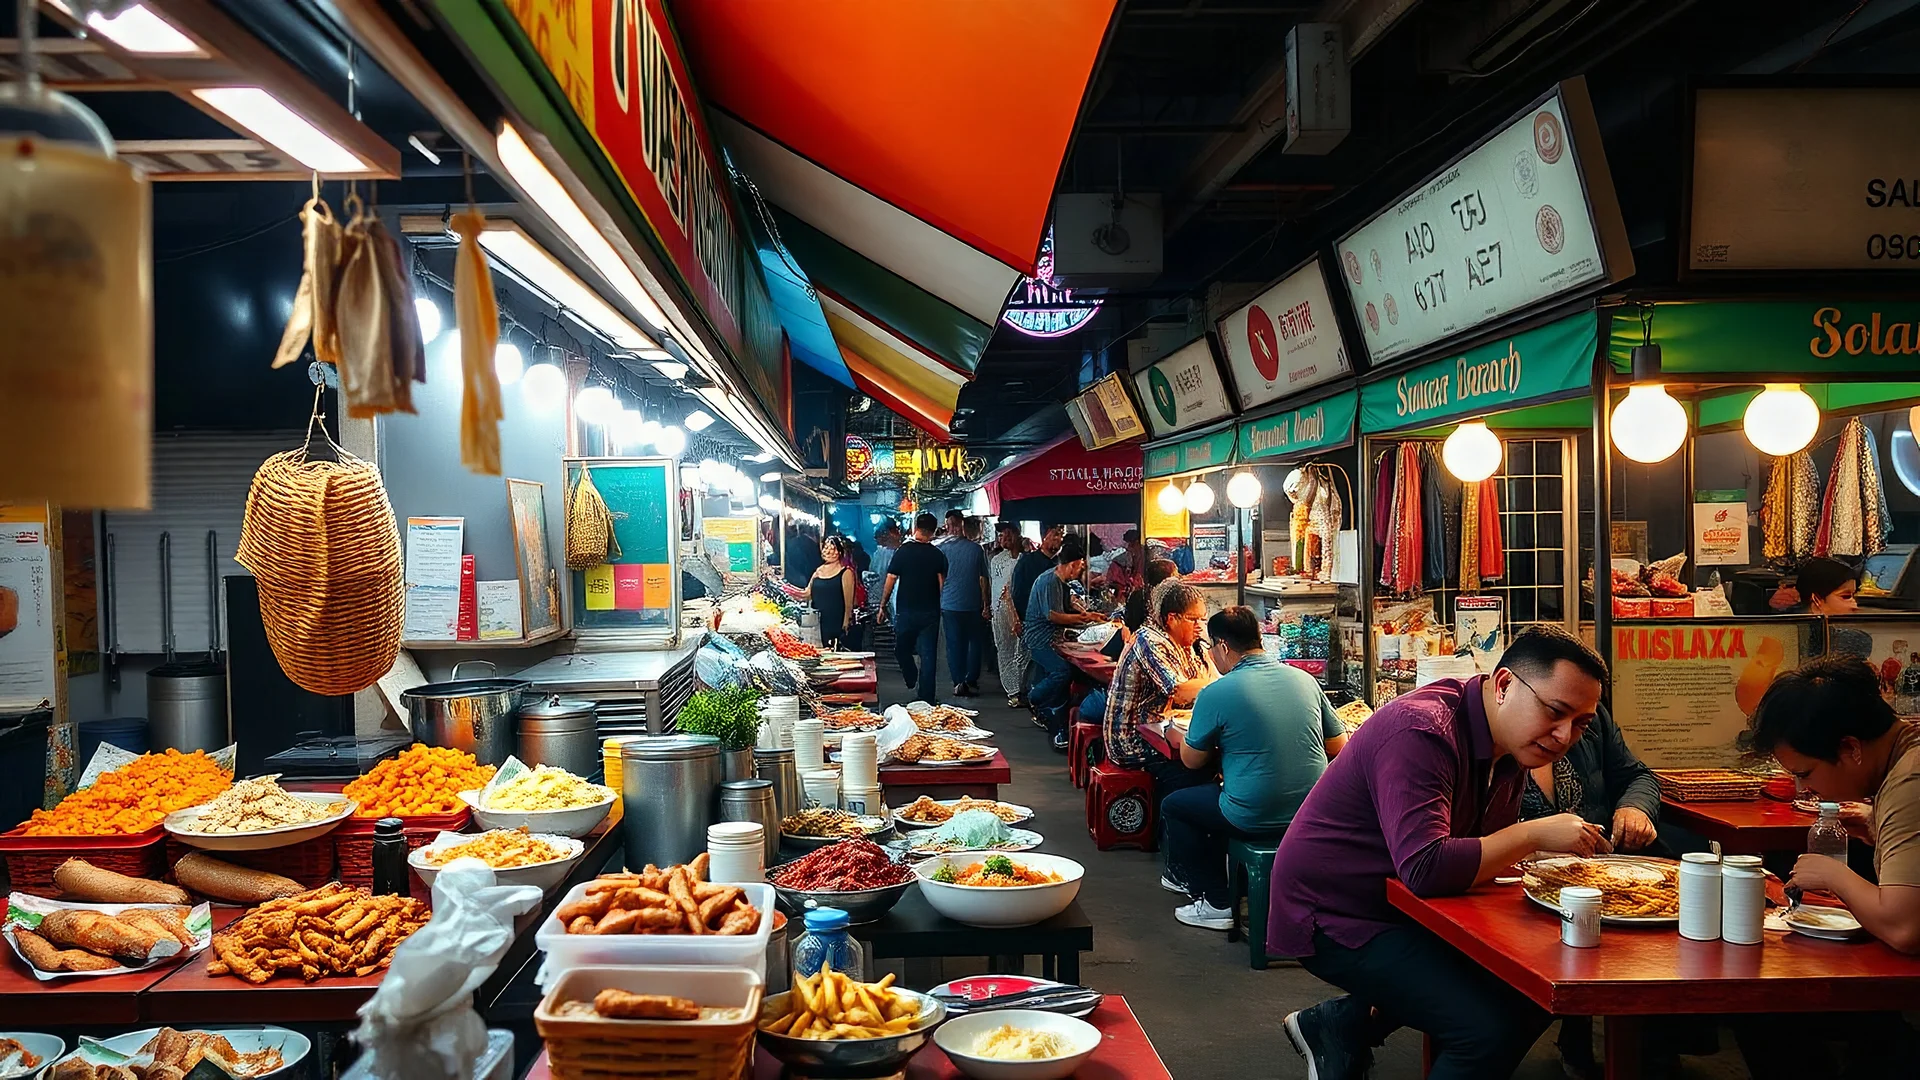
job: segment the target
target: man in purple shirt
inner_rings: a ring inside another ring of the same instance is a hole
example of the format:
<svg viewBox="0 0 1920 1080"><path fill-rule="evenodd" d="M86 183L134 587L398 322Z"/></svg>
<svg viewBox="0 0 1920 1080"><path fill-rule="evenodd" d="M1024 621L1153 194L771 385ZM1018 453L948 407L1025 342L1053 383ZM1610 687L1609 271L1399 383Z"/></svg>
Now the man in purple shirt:
<svg viewBox="0 0 1920 1080"><path fill-rule="evenodd" d="M1383 706L1357 731L1305 799L1280 843L1272 874L1268 951L1297 958L1310 973L1350 994L1285 1017L1288 1038L1307 1059L1309 1080L1359 1078L1370 1063L1371 1048L1396 1026L1410 1026L1432 1037L1435 1054L1429 1080L1493 1080L1510 1075L1552 1019L1519 992L1392 908L1385 896L1385 879L1397 877L1417 896L1461 894L1539 849L1589 855L1611 850L1603 830L1571 812L1516 824L1524 775L1563 756L1594 720L1608 675L1603 659L1579 640L1558 627L1542 626L1516 636L1491 676L1439 680Z"/></svg>

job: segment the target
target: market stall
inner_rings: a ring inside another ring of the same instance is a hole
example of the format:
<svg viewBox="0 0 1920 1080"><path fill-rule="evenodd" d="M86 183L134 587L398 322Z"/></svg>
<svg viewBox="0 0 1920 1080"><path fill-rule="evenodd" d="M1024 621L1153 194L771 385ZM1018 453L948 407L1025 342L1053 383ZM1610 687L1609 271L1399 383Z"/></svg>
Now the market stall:
<svg viewBox="0 0 1920 1080"><path fill-rule="evenodd" d="M1090 589L1099 595L1108 583L1107 567L1126 550L1125 533L1138 529L1139 495L1142 485L1142 452L1138 443L1120 442L1089 449L1071 432L981 477L978 491L983 494L988 514L1035 530L1042 522L1059 524L1088 541ZM1142 574L1143 567L1125 567L1119 572L1130 580ZM1125 597L1106 597L1118 603Z"/></svg>

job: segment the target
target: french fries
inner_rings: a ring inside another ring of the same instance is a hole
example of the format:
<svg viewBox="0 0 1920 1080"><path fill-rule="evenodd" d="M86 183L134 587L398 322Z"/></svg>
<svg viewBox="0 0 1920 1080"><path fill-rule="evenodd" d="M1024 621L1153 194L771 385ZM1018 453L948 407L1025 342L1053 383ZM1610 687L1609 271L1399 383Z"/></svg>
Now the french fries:
<svg viewBox="0 0 1920 1080"><path fill-rule="evenodd" d="M818 1041L877 1038L899 1035L912 1031L920 1019L920 1004L915 999L891 990L895 977L890 973L874 983L859 983L827 966L813 976L796 976L785 1005L771 1004L761 1013L760 1029L775 1034Z"/></svg>
<svg viewBox="0 0 1920 1080"><path fill-rule="evenodd" d="M744 890L737 886L716 884L704 881L708 857L704 852L691 863L661 869L649 863L643 871L602 875L586 886L584 898L561 906L554 914L569 934L682 934L730 936L755 933L763 914L746 900Z"/></svg>

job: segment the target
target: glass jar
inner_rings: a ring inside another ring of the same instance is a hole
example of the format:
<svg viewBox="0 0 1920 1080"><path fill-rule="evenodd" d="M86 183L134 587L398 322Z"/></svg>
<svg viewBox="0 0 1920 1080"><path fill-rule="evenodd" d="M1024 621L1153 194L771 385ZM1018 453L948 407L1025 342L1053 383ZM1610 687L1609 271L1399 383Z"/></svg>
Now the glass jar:
<svg viewBox="0 0 1920 1080"><path fill-rule="evenodd" d="M826 965L859 981L867 981L864 947L849 935L850 918L847 912L834 908L814 908L804 913L804 933L795 941L792 952L794 976L814 976Z"/></svg>

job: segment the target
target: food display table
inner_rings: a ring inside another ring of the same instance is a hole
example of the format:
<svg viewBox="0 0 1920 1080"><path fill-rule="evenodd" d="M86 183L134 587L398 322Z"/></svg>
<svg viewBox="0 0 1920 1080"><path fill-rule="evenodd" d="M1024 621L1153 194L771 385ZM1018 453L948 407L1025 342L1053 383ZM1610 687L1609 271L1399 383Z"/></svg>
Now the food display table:
<svg viewBox="0 0 1920 1080"><path fill-rule="evenodd" d="M1797 1012L1908 1009L1920 1007L1920 958L1903 956L1877 941L1831 942L1792 933L1767 931L1760 946L1684 940L1673 926L1636 929L1607 925L1596 948L1570 948L1560 943L1558 918L1527 899L1519 886L1487 885L1458 896L1424 899L1390 879L1386 895L1393 906L1553 1014L1604 1016L1608 1078L1618 1080L1638 1076L1640 1018L1650 1015Z"/></svg>
<svg viewBox="0 0 1920 1080"><path fill-rule="evenodd" d="M1682 801L1662 798L1661 821L1674 823L1712 841L1719 841L1725 854L1766 855L1781 852L1799 853L1805 850L1807 832L1817 815L1796 809L1789 803L1767 798L1737 801Z"/></svg>
<svg viewBox="0 0 1920 1080"><path fill-rule="evenodd" d="M993 966L1010 959L1004 972L997 965L992 973L1018 972L1018 958L1036 954L1042 958L1044 977L1068 983L1079 983L1079 954L1093 949L1093 926L1077 899L1061 913L1033 926L990 930L967 926L937 913L918 888L908 890L895 907L877 921L849 928L854 937L868 943L871 957L908 959L959 956L986 956Z"/></svg>
<svg viewBox="0 0 1920 1080"><path fill-rule="evenodd" d="M939 800L971 796L977 798L997 799L999 787L1012 781L1010 764L1004 753L995 747L994 756L980 764L939 764L929 765L883 764L877 768L884 799L890 807L904 806L925 794Z"/></svg>
<svg viewBox="0 0 1920 1080"><path fill-rule="evenodd" d="M878 671L877 660L871 656L861 659L861 669L857 672L850 672L836 681L821 688L823 694L856 697L863 704L875 704L878 700Z"/></svg>
<svg viewBox="0 0 1920 1080"><path fill-rule="evenodd" d="M1102 1045L1074 1074L1078 1080L1172 1080L1170 1074L1124 997L1109 996L1085 1019L1103 1033ZM904 1075L910 1080L958 1080L961 1075L936 1045L929 1044L908 1063ZM758 1052L753 1071L754 1080L780 1080L782 1064L770 1054ZM552 1080L544 1050L532 1065L525 1080Z"/></svg>
<svg viewBox="0 0 1920 1080"><path fill-rule="evenodd" d="M1109 685L1117 667L1117 662L1109 658L1097 648L1080 646L1064 646L1059 649L1062 656L1083 677L1089 681L1102 686Z"/></svg>

